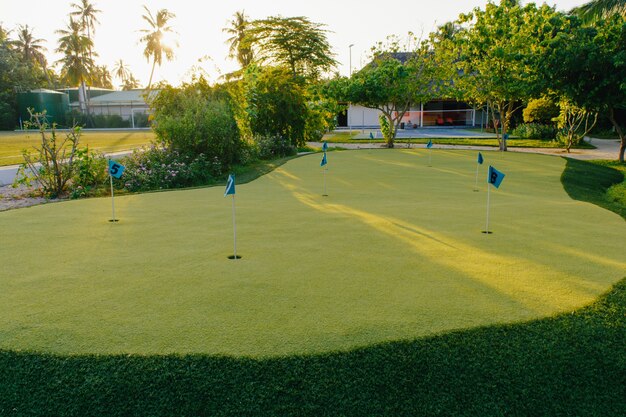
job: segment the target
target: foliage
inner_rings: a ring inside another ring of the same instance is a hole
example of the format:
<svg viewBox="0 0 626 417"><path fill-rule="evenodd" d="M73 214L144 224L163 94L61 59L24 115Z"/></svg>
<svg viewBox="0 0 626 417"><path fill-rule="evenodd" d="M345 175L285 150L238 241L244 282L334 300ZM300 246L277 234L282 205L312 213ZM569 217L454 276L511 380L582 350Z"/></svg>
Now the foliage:
<svg viewBox="0 0 626 417"><path fill-rule="evenodd" d="M530 139L553 140L557 138L558 128L553 124L529 123L519 124L512 132L512 135L516 136L522 139ZM508 141L507 145L510 146L510 142Z"/></svg>
<svg viewBox="0 0 626 417"><path fill-rule="evenodd" d="M268 63L272 65L286 66L293 77L301 76L316 79L322 75L328 73L338 64L333 57L332 49L327 39L328 30L323 29L325 25L313 22L305 17L295 17L285 18L278 16L272 16L265 19L252 21L247 34L248 40L245 46L251 45L256 52L256 59L259 64Z"/></svg>
<svg viewBox="0 0 626 417"><path fill-rule="evenodd" d="M387 121L389 128L387 137L387 147L392 147L395 139L397 130L405 114L413 105L428 101L441 94L444 87L444 80L440 78L435 59L425 43L420 45L418 49L408 53L398 53L398 42L392 39L388 45L379 45L378 49L374 49L374 61L349 78L339 78L331 81L327 86L328 94L336 100L346 102L358 104L381 111Z"/></svg>
<svg viewBox="0 0 626 417"><path fill-rule="evenodd" d="M597 123L598 113L594 112L582 107L577 106L566 99L562 99L559 105L560 111L558 119L558 126L561 130L557 135L557 140L565 146L568 153L572 146L576 146L590 133Z"/></svg>
<svg viewBox="0 0 626 417"><path fill-rule="evenodd" d="M258 155L260 159L267 160L296 155L297 151L296 147L285 138L279 136L275 137L270 136L256 135L254 141L258 149Z"/></svg>
<svg viewBox="0 0 626 417"><path fill-rule="evenodd" d="M153 64L147 89L150 90L155 67L157 64L161 67L163 56L170 61L174 58L173 46L163 42L164 35L174 33L173 29L169 25L169 21L175 17L175 14L170 12L166 9L159 9L154 17L145 5L144 7L146 14L141 16L148 24L150 28L140 30L145 35L140 38L140 42L145 42L144 56L149 61L152 56Z"/></svg>
<svg viewBox="0 0 626 417"><path fill-rule="evenodd" d="M550 97L544 96L538 99L531 99L523 111L523 120L527 123L532 123L534 122L542 124L550 124L559 114L559 107Z"/></svg>
<svg viewBox="0 0 626 417"><path fill-rule="evenodd" d="M279 138L286 140L295 147L304 143L308 111L306 97L306 92L303 80L294 78L287 69L279 67L270 67L262 68L255 66L250 66L246 72L242 84L243 92L240 104L245 112L246 120L253 135L270 138Z"/></svg>
<svg viewBox="0 0 626 417"><path fill-rule="evenodd" d="M229 58L236 58L243 70L245 68L253 62L254 54L251 43L252 40L248 33L250 27L250 23L244 11L237 11L229 23L229 27L223 28L222 31L232 36L225 42L229 45Z"/></svg>
<svg viewBox="0 0 626 417"><path fill-rule="evenodd" d="M447 56L448 62L456 68L454 84L458 96L469 102L490 107L494 126L500 127L497 131L498 139L508 131L513 115L523 101L537 96L539 91L537 63L539 56L539 46L545 37L550 35L550 21L555 14L554 10L546 4L538 7L533 3L523 6L517 0L501 0L499 4L487 3L484 10L476 8L470 13L460 16L455 25L460 29L452 34L449 41L440 43L438 48L444 51L438 55ZM506 151L506 141L500 141L501 149Z"/></svg>
<svg viewBox="0 0 626 417"><path fill-rule="evenodd" d="M169 148L192 158L203 153L205 160L219 160L222 168L227 169L230 165L238 160L238 153L240 149L240 138L231 103L229 98L221 89L210 87L202 77L199 81L189 84L184 84L179 88L168 86L163 87L151 103L153 114L154 130L159 140Z"/></svg>
<svg viewBox="0 0 626 417"><path fill-rule="evenodd" d="M626 102L626 43L626 23L622 18L616 17L599 22L593 27L584 26L580 20L573 16L563 17L558 24L561 29L546 45L542 62L543 78L547 87L557 92L577 107L592 112L602 111L607 114L622 141L618 158L623 163L626 149L626 132L615 118L615 109L624 106Z"/></svg>
<svg viewBox="0 0 626 417"><path fill-rule="evenodd" d="M133 151L132 155L124 158L122 162L126 168L123 177L116 183L121 184L130 192L178 188L209 184L222 173L223 167L218 158L209 159L205 154L191 155L185 154L173 149L152 146Z"/></svg>
<svg viewBox="0 0 626 417"><path fill-rule="evenodd" d="M91 151L86 147L77 149L74 160L74 169L73 174L69 188L70 198L79 198L93 195L96 190L105 185L108 179L107 161L103 154L99 152Z"/></svg>
<svg viewBox="0 0 626 417"><path fill-rule="evenodd" d="M587 22L591 22L609 18L614 15L620 15L624 18L626 18L626 0L592 0L574 9L570 12L575 14Z"/></svg>
<svg viewBox="0 0 626 417"><path fill-rule="evenodd" d="M31 120L27 125L32 125L37 128L41 137L41 143L34 154L27 150L23 151L24 162L19 168L15 182L30 184L33 180L41 187L44 194L52 198L56 198L65 194L69 181L74 177L74 162L81 134L80 128L75 126L70 129L63 140L58 138L55 125L49 126L45 118L45 113L33 113L30 108Z"/></svg>
<svg viewBox="0 0 626 417"><path fill-rule="evenodd" d="M23 54L19 50L14 48L13 40L9 39L7 32L0 26L0 130L13 130L17 124L17 91L26 91L30 89L43 87L47 85L46 76L39 65L33 65L33 61L24 61Z"/></svg>

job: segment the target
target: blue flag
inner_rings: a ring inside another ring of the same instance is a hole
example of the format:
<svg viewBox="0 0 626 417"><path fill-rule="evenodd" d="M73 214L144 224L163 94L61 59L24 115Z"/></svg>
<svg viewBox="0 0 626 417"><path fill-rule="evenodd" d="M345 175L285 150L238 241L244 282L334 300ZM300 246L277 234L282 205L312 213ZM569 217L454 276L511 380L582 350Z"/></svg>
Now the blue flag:
<svg viewBox="0 0 626 417"><path fill-rule="evenodd" d="M482 165L484 161L484 159L481 153L479 151L478 155L478 159L477 160L478 164L481 164Z"/></svg>
<svg viewBox="0 0 626 417"><path fill-rule="evenodd" d="M234 174L230 174L228 178L228 179L224 196L225 197L228 195L235 195L235 176Z"/></svg>
<svg viewBox="0 0 626 417"><path fill-rule="evenodd" d="M374 139L374 136L372 132L369 133L369 138L372 139Z"/></svg>
<svg viewBox="0 0 626 417"><path fill-rule="evenodd" d="M427 142L426 148L430 148L428 149L432 148L433 145L432 140L429 139L428 144Z"/></svg>
<svg viewBox="0 0 626 417"><path fill-rule="evenodd" d="M122 165L114 161L109 159L109 164L108 171L109 175L117 179L121 178L122 175L125 169L126 168Z"/></svg>
<svg viewBox="0 0 626 417"><path fill-rule="evenodd" d="M320 166L324 166L328 163L327 162L326 152L324 152L322 160L320 164Z"/></svg>
<svg viewBox="0 0 626 417"><path fill-rule="evenodd" d="M328 147L328 146L327 142L323 142L322 149L325 153L327 151Z"/></svg>
<svg viewBox="0 0 626 417"><path fill-rule="evenodd" d="M499 188L500 185L502 181L505 176L506 175L501 172L500 172L491 166L489 166L488 181L491 184L497 188Z"/></svg>

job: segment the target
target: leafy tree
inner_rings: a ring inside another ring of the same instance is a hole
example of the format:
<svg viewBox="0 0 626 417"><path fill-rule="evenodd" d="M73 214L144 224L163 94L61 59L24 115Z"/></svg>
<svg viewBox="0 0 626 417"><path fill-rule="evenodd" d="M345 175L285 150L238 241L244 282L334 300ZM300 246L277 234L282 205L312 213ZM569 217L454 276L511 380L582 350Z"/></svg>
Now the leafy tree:
<svg viewBox="0 0 626 417"><path fill-rule="evenodd" d="M9 32L0 25L0 129L5 130L14 129L17 123L17 91L26 91L30 89L43 87L47 85L45 75L40 66L35 64L31 61L25 61L23 52L16 48L16 40L9 39Z"/></svg>
<svg viewBox="0 0 626 417"><path fill-rule="evenodd" d="M435 59L425 43L417 51L400 53L398 43L392 39L390 44L374 50L375 57L371 63L356 73L349 79L345 78L334 80L329 83L329 94L339 101L354 103L380 111L386 120L385 138L388 147L393 147L398 128L402 119L406 113L413 105L432 100L436 96L441 95L445 83L439 76Z"/></svg>
<svg viewBox="0 0 626 417"><path fill-rule="evenodd" d="M452 42L448 42L444 45L453 49L449 52L450 62L458 70L455 75L454 84L458 97L477 105L486 105L491 108L494 125L500 127L496 129L501 150L506 150L506 142L499 139L508 131L514 112L527 100L538 95L538 76L537 65L539 46L544 36L549 35L548 22L556 12L545 4L538 8L533 3L523 6L516 0L501 0L499 4L488 3L483 10L476 8L470 13L461 15L456 23L461 29L455 34Z"/></svg>
<svg viewBox="0 0 626 417"><path fill-rule="evenodd" d="M531 99L523 111L523 118L524 122L529 123L535 122L539 123L548 124L559 115L559 107L549 96L544 96L537 99Z"/></svg>
<svg viewBox="0 0 626 417"><path fill-rule="evenodd" d="M257 61L261 64L268 63L275 65L285 65L290 71L293 77L302 76L315 79L326 73L330 72L337 64L327 39L327 31L322 24L311 22L307 17L295 17L285 18L278 16L273 16L262 20L253 21L248 32L250 43L255 49Z"/></svg>
<svg viewBox="0 0 626 417"><path fill-rule="evenodd" d="M242 98L244 111L246 115L246 121L253 136L273 137L279 140L284 139L294 146L304 145L307 118L308 112L305 86L301 79L294 78L290 70L283 67L263 67L251 66L246 72L241 85L243 89Z"/></svg>
<svg viewBox="0 0 626 417"><path fill-rule="evenodd" d="M613 125L621 140L621 144L618 158L623 163L626 146L626 133L615 117L615 109L626 107L626 33L626 22L618 16L596 23L595 27L584 26L580 20L572 16L563 16L560 21L553 23L559 25L560 29L546 45L543 58L543 78L548 86L566 98L575 106L592 111L604 111Z"/></svg>
<svg viewBox="0 0 626 417"><path fill-rule="evenodd" d="M163 43L163 37L167 34L174 33L173 29L169 25L169 21L175 17L175 14L170 12L166 9L159 9L154 17L151 12L144 6L146 13L142 17L149 25L149 29L142 29L141 32L146 34L139 40L145 43L144 55L149 61L151 57L153 61L152 68L147 89L150 89L155 68L157 64L161 66L163 60L163 56L170 61L174 59L174 52L172 46Z"/></svg>
<svg viewBox="0 0 626 417"><path fill-rule="evenodd" d="M237 11L230 22L228 27L221 30L231 36L226 42L229 46L229 58L236 58L243 69L252 63L254 58L254 54L248 33L250 27L250 23L244 11Z"/></svg>

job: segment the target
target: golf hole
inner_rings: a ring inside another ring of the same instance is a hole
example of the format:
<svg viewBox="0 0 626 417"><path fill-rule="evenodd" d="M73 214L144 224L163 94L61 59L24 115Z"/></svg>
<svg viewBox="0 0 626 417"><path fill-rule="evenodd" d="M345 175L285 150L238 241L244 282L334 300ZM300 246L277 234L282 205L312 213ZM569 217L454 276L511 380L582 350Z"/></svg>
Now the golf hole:
<svg viewBox="0 0 626 417"><path fill-rule="evenodd" d="M481 233L486 234L491 234L494 232L490 231L481 231Z"/></svg>
<svg viewBox="0 0 626 417"><path fill-rule="evenodd" d="M119 219L110 219L109 222L113 223L118 222L119 222Z"/></svg>
<svg viewBox="0 0 626 417"><path fill-rule="evenodd" d="M227 257L229 258L227 259L233 260L237 259L241 259L243 257L239 255L234 256L236 255L231 255Z"/></svg>

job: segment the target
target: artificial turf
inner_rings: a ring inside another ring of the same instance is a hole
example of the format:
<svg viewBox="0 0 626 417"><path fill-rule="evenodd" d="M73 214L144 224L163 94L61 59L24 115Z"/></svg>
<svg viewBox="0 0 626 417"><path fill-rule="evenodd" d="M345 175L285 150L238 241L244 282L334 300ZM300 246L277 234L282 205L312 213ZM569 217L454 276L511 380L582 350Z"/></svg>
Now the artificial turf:
<svg viewBox="0 0 626 417"><path fill-rule="evenodd" d="M595 206L570 199L559 180L566 160L539 155L485 153L485 159L507 175L501 189L491 192L491 236L480 233L485 227L486 183L481 181L480 192L474 192L476 152L434 150L430 167L426 150L371 150L331 153L327 177L328 197L323 197L323 177L318 154L295 159L257 180L237 188L238 262L226 259L232 252L231 202L216 188L126 196L115 201L120 223L110 224L110 200L96 199L48 205L1 213L0 227L11 243L0 248L4 272L0 287L0 348L62 354L201 354L259 358L329 353L491 324L517 322L570 311L590 303L624 275L626 264L623 257L625 223L620 216ZM480 178L487 176L483 165Z"/></svg>

